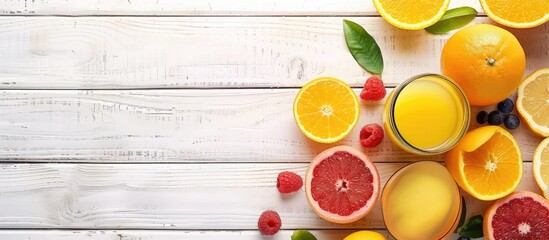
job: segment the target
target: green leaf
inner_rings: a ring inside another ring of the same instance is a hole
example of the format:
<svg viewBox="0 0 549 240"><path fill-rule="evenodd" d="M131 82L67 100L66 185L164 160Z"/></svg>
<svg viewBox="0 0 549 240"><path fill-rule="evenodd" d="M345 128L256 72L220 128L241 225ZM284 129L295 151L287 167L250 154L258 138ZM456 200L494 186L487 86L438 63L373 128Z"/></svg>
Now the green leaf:
<svg viewBox="0 0 549 240"><path fill-rule="evenodd" d="M427 32L435 34L443 34L456 29L463 27L469 23L475 18L478 13L474 8L468 7L461 7L448 10L437 23L429 27L425 28Z"/></svg>
<svg viewBox="0 0 549 240"><path fill-rule="evenodd" d="M459 235L471 238L479 238L483 237L483 218L480 214L475 216L471 217L464 227L460 229L458 233Z"/></svg>
<svg viewBox="0 0 549 240"><path fill-rule="evenodd" d="M459 222L457 228L456 227L456 232L457 234L457 230L464 224L466 219L466 215L467 211L466 210L466 204L465 199L462 195L462 200L461 198L462 204L462 209Z"/></svg>
<svg viewBox="0 0 549 240"><path fill-rule="evenodd" d="M317 240L317 239L313 234L306 230L295 230L292 235L291 238L291 240Z"/></svg>
<svg viewBox="0 0 549 240"><path fill-rule="evenodd" d="M344 26L344 32L346 43L350 52L359 65L365 69L375 74L380 74L383 69L383 60L380 49L372 36L367 33L365 29L358 24L354 22L347 20L343 20Z"/></svg>

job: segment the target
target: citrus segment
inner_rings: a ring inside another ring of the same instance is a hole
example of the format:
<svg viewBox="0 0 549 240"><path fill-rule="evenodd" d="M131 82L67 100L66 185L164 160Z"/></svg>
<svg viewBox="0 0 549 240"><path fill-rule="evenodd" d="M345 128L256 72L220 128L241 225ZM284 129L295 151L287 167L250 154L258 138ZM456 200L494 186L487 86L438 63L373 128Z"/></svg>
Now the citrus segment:
<svg viewBox="0 0 549 240"><path fill-rule="evenodd" d="M413 30L423 29L424 28L432 25L438 21L443 15L448 7L450 0L444 0L420 1L410 0L373 0L374 5L381 16L388 22L396 27L404 29Z"/></svg>
<svg viewBox="0 0 549 240"><path fill-rule="evenodd" d="M489 240L512 239L546 239L549 235L549 202L545 199L537 194L531 192L523 191L513 193L508 196L493 203L485 212L483 223L483 227L484 237Z"/></svg>
<svg viewBox="0 0 549 240"><path fill-rule="evenodd" d="M322 218L328 221L338 223L348 223L356 221L365 216L372 208L378 198L379 192L379 176L377 170L371 161L361 152L349 146L337 146L329 149L321 153L314 158L309 166L306 175L305 188L308 201L313 211Z"/></svg>
<svg viewBox="0 0 549 240"><path fill-rule="evenodd" d="M483 126L467 133L457 146L448 153L445 160L446 166L454 178L461 188L474 197L481 200L493 200L498 199L507 195L516 189L522 177L522 163L521 154L517 142L511 134L502 128L497 126Z"/></svg>
<svg viewBox="0 0 549 240"><path fill-rule="evenodd" d="M350 87L342 81L334 78L325 77L316 79L304 85L295 98L293 110L295 119L300 130L309 138L317 142L326 143L332 143L343 139L352 129L358 121L359 115L359 105L358 98Z"/></svg>
<svg viewBox="0 0 549 240"><path fill-rule="evenodd" d="M526 65L526 61L525 54L522 47L516 37L506 30L489 24L479 24L466 27L455 33L447 42L443 48L441 56L441 65L442 73L456 82L464 91L471 105L480 106L495 104L511 95L521 83Z"/></svg>
<svg viewBox="0 0 549 240"><path fill-rule="evenodd" d="M519 1L515 0L480 0L481 6L488 16L488 17L496 22L509 27L520 28L527 28L539 25L549 20L549 5L547 0L523 0Z"/></svg>
<svg viewBox="0 0 549 240"><path fill-rule="evenodd" d="M344 238L342 239L345 240L386 240L385 236L377 232L373 231L366 230L362 230L360 231L359 231L352 233Z"/></svg>
<svg viewBox="0 0 549 240"><path fill-rule="evenodd" d="M543 192L546 198L549 199L549 138L547 138L541 142L536 149L534 154L533 161L533 174L536 181L538 185Z"/></svg>
<svg viewBox="0 0 549 240"><path fill-rule="evenodd" d="M517 99L516 103L518 112L531 130L535 133L541 136L548 137L549 135L549 68L545 68L537 71L528 76L520 85L517 92Z"/></svg>

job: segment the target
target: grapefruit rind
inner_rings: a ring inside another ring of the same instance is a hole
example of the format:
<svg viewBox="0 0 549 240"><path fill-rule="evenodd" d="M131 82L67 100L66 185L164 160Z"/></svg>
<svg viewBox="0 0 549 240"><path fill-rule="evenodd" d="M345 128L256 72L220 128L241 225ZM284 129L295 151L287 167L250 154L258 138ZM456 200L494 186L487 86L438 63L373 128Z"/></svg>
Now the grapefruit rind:
<svg viewBox="0 0 549 240"><path fill-rule="evenodd" d="M308 138L316 142L323 143L333 143L341 140L347 136L358 122L360 113L360 108L358 98L352 89L344 82L338 79L330 77L320 77L309 82L302 87L296 96L294 101L293 108L294 119L298 127L303 134ZM355 106L354 117L353 121L344 132L336 136L328 138L322 138L315 135L308 131L301 123L300 118L297 107L299 101L304 92L310 87L322 81L330 81L340 85L347 89L349 93L353 100Z"/></svg>
<svg viewBox="0 0 549 240"><path fill-rule="evenodd" d="M517 143L513 136L509 132L498 126L486 126L472 130L467 133L460 141L456 147L446 154L445 165L455 180L462 189L477 199L485 201L489 201L499 199L508 195L517 188L522 178L523 167L521 153ZM510 139L513 143L518 155L517 171L519 175L515 182L507 189L497 194L490 195L481 193L471 186L471 184L466 176L464 169L465 169L465 164L463 158L464 153L474 152L476 150L493 137L496 133L500 133Z"/></svg>
<svg viewBox="0 0 549 240"><path fill-rule="evenodd" d="M536 123L530 113L524 108L523 103L525 101L525 97L524 93L526 86L534 81L539 77L546 74L549 75L549 68L544 68L536 71L527 76L523 81L518 88L517 93L516 107L519 114L526 124L527 127L534 133L539 136L544 137L549 137L549 126L543 126ZM549 92L549 82L547 82L547 89Z"/></svg>
<svg viewBox="0 0 549 240"><path fill-rule="evenodd" d="M486 210L484 215L483 224L483 229L484 237L488 240L495 239L493 229L491 225L493 219L498 208L504 204L510 202L510 201L518 198L529 197L533 199L549 209L549 203L546 199L535 193L527 191L518 191L511 194L504 198L498 200L491 204Z"/></svg>
<svg viewBox="0 0 549 240"><path fill-rule="evenodd" d="M549 183L545 182L542 177L541 169L542 161L543 161L542 157L542 153L544 149L549 148L549 138L546 138L539 144L534 153L533 160L533 174L536 182L540 189L543 193L546 199L549 199ZM549 164L549 160L544 160L547 162L544 164Z"/></svg>
<svg viewBox="0 0 549 240"><path fill-rule="evenodd" d="M307 170L305 177L305 189L307 200L312 210L320 217L327 221L341 224L354 222L366 216L373 208L373 207L377 202L380 196L380 180L378 172L375 166L364 153L350 146L337 146L326 150L317 155L311 162ZM313 170L320 162L338 151L347 152L359 158L364 162L366 167L370 169L373 177L373 191L372 195L364 207L348 216L343 216L326 211L321 208L317 202L313 199L311 191L311 183L313 176Z"/></svg>

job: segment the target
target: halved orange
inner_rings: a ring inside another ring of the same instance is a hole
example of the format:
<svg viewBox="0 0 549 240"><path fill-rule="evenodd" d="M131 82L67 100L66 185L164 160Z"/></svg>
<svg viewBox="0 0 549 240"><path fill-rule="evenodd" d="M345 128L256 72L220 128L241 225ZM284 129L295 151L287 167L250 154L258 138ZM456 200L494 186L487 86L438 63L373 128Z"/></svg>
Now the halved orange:
<svg viewBox="0 0 549 240"><path fill-rule="evenodd" d="M295 99L293 109L295 120L300 130L311 140L322 143L332 143L340 140L347 136L358 121L360 108L357 96L351 88L344 82L335 78L329 77L323 77L311 81L302 87Z"/></svg>
<svg viewBox="0 0 549 240"><path fill-rule="evenodd" d="M522 177L523 167L520 149L514 137L506 130L498 126L483 126L467 133L454 148L446 155L445 164L453 177L461 188L474 197L480 200L493 200L501 198L513 192L519 184Z"/></svg>
<svg viewBox="0 0 549 240"><path fill-rule="evenodd" d="M518 28L528 28L537 26L549 21L549 2L546 0L480 0L483 10L487 13L488 17L496 22L509 27Z"/></svg>
<svg viewBox="0 0 549 240"><path fill-rule="evenodd" d="M533 159L533 174L536 182L544 194L545 198L549 199L549 138L546 138L539 144L535 151Z"/></svg>
<svg viewBox="0 0 549 240"><path fill-rule="evenodd" d="M520 85L517 91L517 99L516 103L518 112L525 122L528 127L535 133L540 136L547 137L549 136L549 68L545 68L536 71L527 77Z"/></svg>
<svg viewBox="0 0 549 240"><path fill-rule="evenodd" d="M407 0L373 0L374 5L380 15L388 22L394 26L402 29L413 30L417 30L425 28L434 24L444 15L448 7L450 0L431 0L427 1Z"/></svg>

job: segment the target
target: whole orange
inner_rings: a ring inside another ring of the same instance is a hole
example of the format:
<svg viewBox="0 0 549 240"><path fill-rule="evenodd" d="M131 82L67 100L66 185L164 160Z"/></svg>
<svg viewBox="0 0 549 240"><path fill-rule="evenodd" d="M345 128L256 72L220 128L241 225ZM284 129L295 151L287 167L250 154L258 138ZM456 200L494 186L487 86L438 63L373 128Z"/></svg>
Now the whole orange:
<svg viewBox="0 0 549 240"><path fill-rule="evenodd" d="M502 28L487 24L479 24L467 27L455 33L447 42L442 50L441 61L442 73L455 81L464 91L471 105L482 106L494 104L504 99L513 93L521 83L522 78L526 66L525 53L519 42L513 34Z"/></svg>

